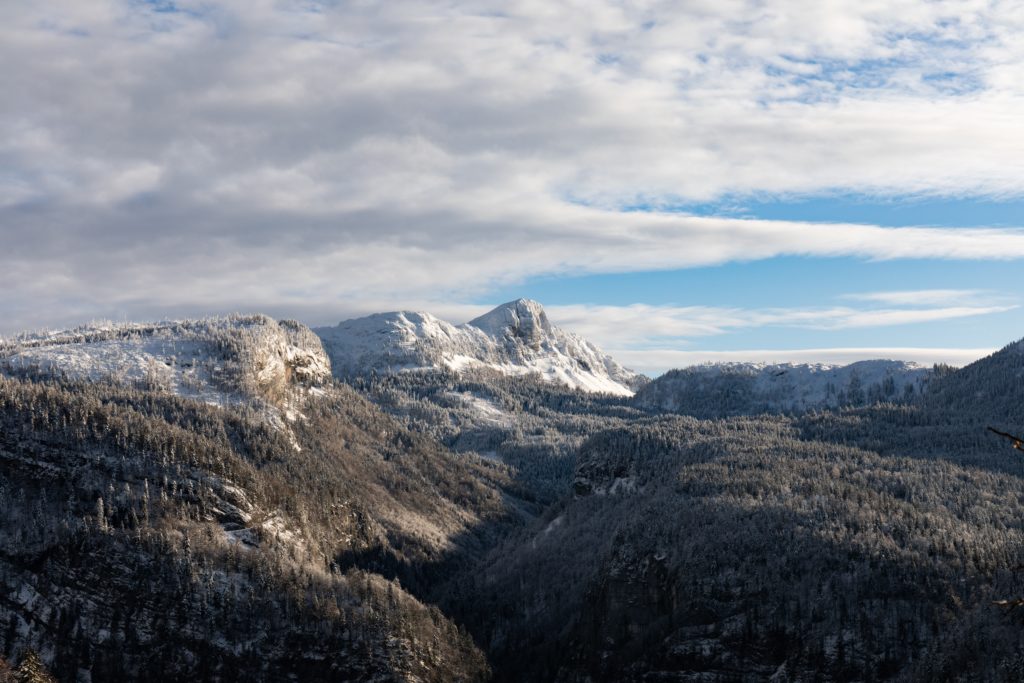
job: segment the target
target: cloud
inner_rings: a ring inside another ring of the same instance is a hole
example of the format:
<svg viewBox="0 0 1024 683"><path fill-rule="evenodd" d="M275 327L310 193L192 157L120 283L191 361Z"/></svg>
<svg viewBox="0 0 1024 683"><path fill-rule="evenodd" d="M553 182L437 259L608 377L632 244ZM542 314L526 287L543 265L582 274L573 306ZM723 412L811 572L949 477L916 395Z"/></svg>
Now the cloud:
<svg viewBox="0 0 1024 683"><path fill-rule="evenodd" d="M721 351L693 348L698 343L713 346L715 336L770 327L839 331L852 329L894 326L980 316L1012 310L1018 307L1001 297L1000 305L977 305L985 293L965 290L922 290L851 295L842 298L863 300L868 307L858 308L846 306L749 309L699 306L684 307L637 304L626 306L571 305L546 307L554 323L594 341L627 367L655 376L670 369L708 362L830 363L841 364L877 358L913 361L924 364L944 363L960 366L974 361L996 350L987 348L939 348L893 347L784 349L758 349ZM875 303L902 307L870 308Z"/></svg>
<svg viewBox="0 0 1024 683"><path fill-rule="evenodd" d="M1007 258L1024 256L1024 235L1018 232L821 226L793 223L674 217L659 215L615 215L581 206L554 212L564 218L552 227L546 215L527 222L523 210L504 221L489 217L471 225L460 223L454 213L405 217L393 211L363 211L338 224L336 216L297 218L281 213L236 212L214 215L158 204L104 212L96 219L89 211L25 210L9 214L5 229L12 234L0 273L0 287L15 294L0 305L8 323L19 322L8 307L30 299L51 323L87 312L91 316L148 315L177 306L191 306L194 314L243 308L308 308L318 322L351 312L363 300L391 302L390 309L418 299L462 300L495 283L514 283L528 276L553 273L620 272L705 265L791 254L833 256L851 253L877 259L930 255L936 258ZM174 223L173 229L162 226L164 219Z"/></svg>
<svg viewBox="0 0 1024 683"><path fill-rule="evenodd" d="M675 204L729 195L845 191L888 194L1017 196L1024 192L1020 34L1024 20L1009 2L922 3L912 0L821 3L726 0L722 2L433 2L343 3L185 0L160 4L105 0L0 5L0 85L5 95L0 114L0 283L3 329L75 322L95 316L193 314L237 308L297 311L323 322L377 302L464 300L490 286L545 274L665 269L794 255L865 258L1016 259L1024 257L1024 232L1019 230L907 228L703 218L664 212ZM647 213L622 210L639 204L653 208Z"/></svg>
<svg viewBox="0 0 1024 683"><path fill-rule="evenodd" d="M863 360L884 359L909 361L927 365L942 363L957 366L967 365L998 350L993 348L962 348L866 347L861 348L782 349L762 350L718 351L664 349L651 349L637 350L621 349L612 351L615 358L627 366L651 376L657 376L671 369L706 363L731 362L799 363L819 363L844 365Z"/></svg>
<svg viewBox="0 0 1024 683"><path fill-rule="evenodd" d="M849 294L841 297L845 299L905 306L976 304L983 302L987 303L1000 302L1007 298L1004 294L990 290L968 289L928 289L926 290L909 290L889 291Z"/></svg>
<svg viewBox="0 0 1024 683"><path fill-rule="evenodd" d="M766 327L784 327L823 330L840 330L900 325L947 320L1004 312L1016 308L1013 304L990 306L942 306L927 308L887 308L879 309L844 307L805 307L753 309L697 306L685 307L635 304L628 306L574 305L548 307L549 315L554 322L608 348L626 349L655 348L670 341L676 346L685 345L694 339ZM909 299L911 293L902 293Z"/></svg>

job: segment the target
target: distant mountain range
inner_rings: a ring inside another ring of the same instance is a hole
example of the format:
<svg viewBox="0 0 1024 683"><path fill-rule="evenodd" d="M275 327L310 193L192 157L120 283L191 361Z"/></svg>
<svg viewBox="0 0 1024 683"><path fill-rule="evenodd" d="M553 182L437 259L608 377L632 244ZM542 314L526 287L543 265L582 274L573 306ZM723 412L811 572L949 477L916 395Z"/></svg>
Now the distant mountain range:
<svg viewBox="0 0 1024 683"><path fill-rule="evenodd" d="M6 343L7 367L51 370L69 378L159 382L183 396L216 402L231 401L278 390L287 377L321 382L332 373L341 380L410 371L445 370L455 373L488 371L507 376L531 376L587 392L635 397L634 405L646 409L708 417L773 412L796 412L885 401L902 401L919 395L931 376L931 368L896 360L861 361L850 365L733 363L704 364L670 371L652 380L621 365L592 342L552 324L540 302L519 298L459 326L424 312L401 311L375 314L312 330L294 321L279 321L260 315L143 324L93 325L66 331L23 336Z"/></svg>
<svg viewBox="0 0 1024 683"><path fill-rule="evenodd" d="M902 402L920 395L932 373L931 369L914 363L891 360L867 360L848 365L731 363L699 365L667 372L641 389L635 398L636 405L649 409L705 417L767 413L798 413L813 409L863 405L885 401Z"/></svg>

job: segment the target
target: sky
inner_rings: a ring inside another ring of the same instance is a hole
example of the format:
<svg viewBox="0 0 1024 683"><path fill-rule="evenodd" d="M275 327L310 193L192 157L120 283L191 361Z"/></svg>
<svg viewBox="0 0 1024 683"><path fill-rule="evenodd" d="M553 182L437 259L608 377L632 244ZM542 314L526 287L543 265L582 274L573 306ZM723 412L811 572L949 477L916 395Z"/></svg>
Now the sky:
<svg viewBox="0 0 1024 683"><path fill-rule="evenodd" d="M843 362L876 357L964 364L1023 336L1024 267L1024 5L1017 0L943 0L436 1L340 2L245 0L10 0L0 10L0 335L102 320L137 320L257 311L319 325L382 310L426 310L457 323L521 295L540 300L555 323L590 338L626 364L650 374L706 360Z"/></svg>

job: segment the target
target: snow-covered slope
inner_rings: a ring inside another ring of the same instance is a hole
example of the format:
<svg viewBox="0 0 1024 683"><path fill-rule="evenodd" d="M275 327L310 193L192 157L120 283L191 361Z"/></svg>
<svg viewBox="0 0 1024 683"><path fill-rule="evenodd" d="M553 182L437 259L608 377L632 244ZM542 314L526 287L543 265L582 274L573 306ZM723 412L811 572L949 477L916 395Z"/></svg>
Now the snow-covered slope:
<svg viewBox="0 0 1024 683"><path fill-rule="evenodd" d="M623 367L593 344L574 334L563 331L551 324L542 306L535 301L521 299L504 304L465 325L454 325L423 312L391 312L345 321L334 327L316 329L330 358L335 374L341 377L443 367L458 371L475 368L489 368L507 375L538 374L548 381L559 382L585 391L629 395L644 382L645 378Z"/></svg>
<svg viewBox="0 0 1024 683"><path fill-rule="evenodd" d="M900 401L920 394L932 371L915 363L890 360L868 360L847 365L735 363L705 364L669 372L656 379L638 392L635 398L636 405L644 408L709 417L770 412L802 412L810 409L864 404L879 401Z"/></svg>
<svg viewBox="0 0 1024 683"><path fill-rule="evenodd" d="M232 403L252 398L277 400L291 384L316 385L330 377L330 363L317 336L302 324L292 321L277 321L262 315L142 324L131 323L93 325L65 331L25 335L9 340L0 340L0 373L39 372L75 379L115 381L168 390L180 395L220 404Z"/></svg>

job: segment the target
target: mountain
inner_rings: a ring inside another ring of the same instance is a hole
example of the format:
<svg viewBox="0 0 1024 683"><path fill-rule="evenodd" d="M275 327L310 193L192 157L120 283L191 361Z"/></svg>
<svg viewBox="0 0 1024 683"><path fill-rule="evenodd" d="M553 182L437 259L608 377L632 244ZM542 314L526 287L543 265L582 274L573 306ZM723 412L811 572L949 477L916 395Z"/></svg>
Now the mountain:
<svg viewBox="0 0 1024 683"><path fill-rule="evenodd" d="M634 404L645 409L692 415L705 418L766 413L798 413L810 410L888 401L901 401L920 395L930 376L931 369L909 362L886 360L868 360L847 365L735 363L706 364L671 371L657 378L639 390L634 399Z"/></svg>
<svg viewBox="0 0 1024 683"><path fill-rule="evenodd" d="M0 660L24 667L36 660L63 680L320 681L554 681L559 683L668 681L1024 681L1019 620L998 606L1024 603L1024 521L1024 472L1012 444L984 429L989 423L1015 433L1024 421L1024 353L1019 342L960 371L875 360L846 367L734 365L676 371L630 397L623 370L589 344L552 326L539 304L518 300L458 327L424 314L396 313L349 321L318 335L296 323L253 316L135 325L102 325L0 341ZM584 391L597 379L619 383L619 393Z"/></svg>
<svg viewBox="0 0 1024 683"><path fill-rule="evenodd" d="M806 437L855 444L886 455L897 456L911 454L924 457L949 459L961 464L1007 473L1014 476L1024 476L1019 458L1008 457L1007 448L1011 443L989 431L988 427L1020 436L1024 431L1024 339L1010 344L998 351L959 369L946 366L936 366L922 394L913 401L902 405L868 405L850 410L826 411L800 418L801 429Z"/></svg>
<svg viewBox="0 0 1024 683"><path fill-rule="evenodd" d="M69 332L23 336L0 347L0 657L13 660L34 649L60 680L230 680L477 681L487 676L487 661L468 636L419 596L434 576L457 566L507 524L499 467L449 451L430 438L413 433L345 385L334 383L318 338L301 325L258 316L237 317L145 325L92 326Z"/></svg>
<svg viewBox="0 0 1024 683"><path fill-rule="evenodd" d="M929 407L933 410L941 409L960 416L990 423L996 423L1024 431L1024 339L1010 344L998 351L957 370L944 367L932 384L926 398Z"/></svg>
<svg viewBox="0 0 1024 683"><path fill-rule="evenodd" d="M647 379L623 367L592 343L551 324L541 304L527 299L519 299L500 306L466 324L454 325L423 312L401 312L383 313L341 322L337 326L316 329L330 358L335 374L341 378L415 370L445 368L457 372L477 369L492 370L504 375L536 374L546 380L590 392L630 395Z"/></svg>
<svg viewBox="0 0 1024 683"><path fill-rule="evenodd" d="M59 332L28 334L0 343L0 371L41 373L79 381L103 380L165 389L177 395L223 405L254 399L275 400L291 385L318 385L330 378L330 363L317 336L304 325L294 321L276 321L264 315L237 316L153 323L96 324Z"/></svg>

